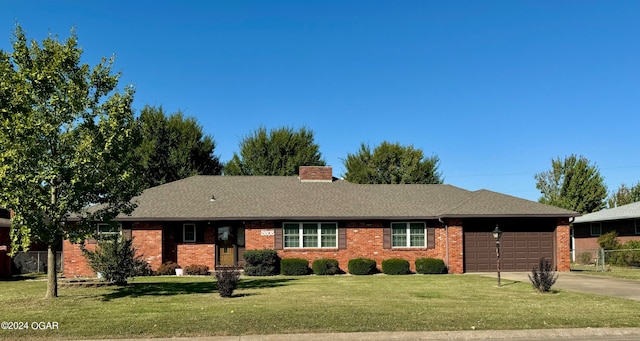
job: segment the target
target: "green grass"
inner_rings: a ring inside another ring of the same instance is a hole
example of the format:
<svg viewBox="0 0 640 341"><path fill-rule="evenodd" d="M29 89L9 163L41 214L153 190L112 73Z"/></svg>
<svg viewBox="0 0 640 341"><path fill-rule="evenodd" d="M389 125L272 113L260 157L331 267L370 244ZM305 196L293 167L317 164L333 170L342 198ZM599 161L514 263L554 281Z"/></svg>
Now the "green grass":
<svg viewBox="0 0 640 341"><path fill-rule="evenodd" d="M578 327L640 327L640 302L564 291L547 294L535 293L530 284L505 280L499 289L495 284L495 279L472 275L344 276L261 277L244 277L233 298L225 299L219 297L212 277L140 277L126 287L60 288L58 299L43 299L46 283L41 280L31 280L0 282L0 303L3 321L58 322L59 330L38 331L30 330L15 331L0 330L0 339L120 338L295 333L438 330L565 328Z"/></svg>
<svg viewBox="0 0 640 341"><path fill-rule="evenodd" d="M571 270L583 274L612 277L618 278L640 280L640 269L636 268L622 267L610 266L606 266L606 271L602 271L601 266L596 269L595 265L588 265L572 264Z"/></svg>

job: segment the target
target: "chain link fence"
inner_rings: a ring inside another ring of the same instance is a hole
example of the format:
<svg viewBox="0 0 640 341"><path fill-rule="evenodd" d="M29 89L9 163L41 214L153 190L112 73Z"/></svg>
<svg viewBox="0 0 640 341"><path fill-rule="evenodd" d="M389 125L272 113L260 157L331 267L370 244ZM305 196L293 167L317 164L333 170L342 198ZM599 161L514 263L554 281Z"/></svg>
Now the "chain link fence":
<svg viewBox="0 0 640 341"><path fill-rule="evenodd" d="M598 271L607 271L607 266L615 266L639 268L640 266L640 248L628 249L605 250L605 249L600 248L598 249L583 249L575 250L575 262L584 265L594 265L597 272Z"/></svg>

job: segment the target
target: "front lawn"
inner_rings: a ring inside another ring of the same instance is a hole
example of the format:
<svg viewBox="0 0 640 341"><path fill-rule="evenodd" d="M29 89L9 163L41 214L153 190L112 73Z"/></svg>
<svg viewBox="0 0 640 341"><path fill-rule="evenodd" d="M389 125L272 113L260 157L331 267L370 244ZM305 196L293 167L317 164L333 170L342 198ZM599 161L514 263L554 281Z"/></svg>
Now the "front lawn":
<svg viewBox="0 0 640 341"><path fill-rule="evenodd" d="M495 287L495 279L473 275L343 276L264 277L243 277L239 288L232 299L219 298L213 277L139 277L127 287L59 288L59 298L50 300L44 299L46 283L40 280L0 282L0 303L3 321L42 322L58 322L58 330L0 330L0 339L49 338L121 338L292 333L358 332L408 330L532 329L536 328L640 327L640 302L564 291L547 294L537 294L528 283L505 281L502 288Z"/></svg>

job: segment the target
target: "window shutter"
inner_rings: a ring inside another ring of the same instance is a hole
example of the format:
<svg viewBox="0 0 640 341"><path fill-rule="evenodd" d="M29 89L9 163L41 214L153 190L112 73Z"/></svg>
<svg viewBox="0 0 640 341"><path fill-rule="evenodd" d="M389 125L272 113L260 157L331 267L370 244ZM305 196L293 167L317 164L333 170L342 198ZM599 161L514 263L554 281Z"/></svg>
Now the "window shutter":
<svg viewBox="0 0 640 341"><path fill-rule="evenodd" d="M277 250L282 250L283 248L283 228L274 228L274 249Z"/></svg>
<svg viewBox="0 0 640 341"><path fill-rule="evenodd" d="M341 227L338 225L338 249L346 249L347 247L346 227Z"/></svg>
<svg viewBox="0 0 640 341"><path fill-rule="evenodd" d="M385 222L383 229L383 249L390 249L392 248L391 241L391 228L390 224L386 223Z"/></svg>
<svg viewBox="0 0 640 341"><path fill-rule="evenodd" d="M435 247L435 228L427 228L427 249L434 249Z"/></svg>

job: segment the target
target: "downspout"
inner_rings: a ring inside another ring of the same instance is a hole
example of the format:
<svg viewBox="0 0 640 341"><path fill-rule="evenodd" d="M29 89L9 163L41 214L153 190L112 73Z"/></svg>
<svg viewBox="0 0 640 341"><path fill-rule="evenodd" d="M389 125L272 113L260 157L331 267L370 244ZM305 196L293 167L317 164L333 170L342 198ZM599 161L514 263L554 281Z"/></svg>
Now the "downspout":
<svg viewBox="0 0 640 341"><path fill-rule="evenodd" d="M440 223L444 225L445 229L445 236L446 234L445 241L446 239L445 248L445 252L446 266L449 267L449 242L448 225L443 221L441 217L439 217L438 220Z"/></svg>
<svg viewBox="0 0 640 341"><path fill-rule="evenodd" d="M575 217L570 217L569 220L570 231L571 249L571 259L574 263L575 261L575 244L574 231L572 225L575 220Z"/></svg>

